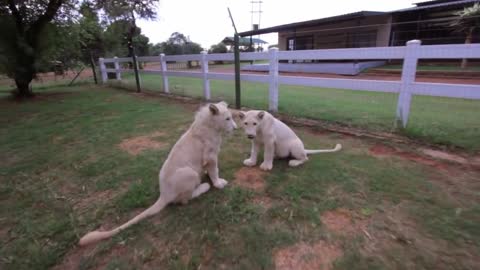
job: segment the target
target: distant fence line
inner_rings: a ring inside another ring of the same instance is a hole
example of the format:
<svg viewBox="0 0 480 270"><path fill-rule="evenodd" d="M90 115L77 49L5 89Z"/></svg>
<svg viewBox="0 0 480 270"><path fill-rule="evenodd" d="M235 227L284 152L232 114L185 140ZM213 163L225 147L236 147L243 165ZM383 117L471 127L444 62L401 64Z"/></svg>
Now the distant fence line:
<svg viewBox="0 0 480 270"><path fill-rule="evenodd" d="M408 41L407 46L364 48L316 50L281 51L276 48L272 48L267 52L249 52L240 54L240 60L268 60L269 66L269 71L267 75L250 74L241 74L240 79L244 81L269 83L269 110L273 112L278 111L279 85L294 85L341 89L393 93L399 93L395 119L404 127L407 126L412 96L419 95L480 100L480 85L414 82L419 59L445 59L480 58L480 44L444 45L430 45L422 46L419 40ZM279 75L279 61L287 60L368 60L366 59L403 60L402 78L398 81L321 78ZM210 54L203 52L201 54L187 55L167 55L141 57L137 57L139 62L160 62L160 70L144 69L140 71L141 73L162 75L164 92L169 94L168 76L199 78L203 80L203 95L205 100L210 100L210 80L235 80L235 74L231 73L209 72L209 61L234 61L234 53ZM107 82L108 78L107 73L116 73L116 80L121 80L121 74L125 72L133 72L133 69L120 69L120 63L132 62L132 58L115 58L100 58L99 60L102 82ZM167 70L167 61L198 61L201 66L201 71L175 71ZM106 68L106 63L114 63L114 69Z"/></svg>

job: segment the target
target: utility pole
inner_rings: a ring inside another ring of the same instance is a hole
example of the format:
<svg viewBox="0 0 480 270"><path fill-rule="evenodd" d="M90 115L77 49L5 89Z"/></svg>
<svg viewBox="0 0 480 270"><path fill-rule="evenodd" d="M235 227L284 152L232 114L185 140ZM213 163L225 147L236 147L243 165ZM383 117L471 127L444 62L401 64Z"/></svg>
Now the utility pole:
<svg viewBox="0 0 480 270"><path fill-rule="evenodd" d="M234 29L234 51L235 73L235 99L236 109L241 109L241 95L240 74L240 62L239 41L239 37L235 24L234 20L229 8L227 8L228 10L229 15L232 22L232 25Z"/></svg>

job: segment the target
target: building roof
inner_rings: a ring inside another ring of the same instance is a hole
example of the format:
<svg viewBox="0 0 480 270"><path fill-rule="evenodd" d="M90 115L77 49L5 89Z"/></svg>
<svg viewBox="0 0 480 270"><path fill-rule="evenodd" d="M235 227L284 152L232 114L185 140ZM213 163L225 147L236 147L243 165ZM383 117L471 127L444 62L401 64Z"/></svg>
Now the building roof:
<svg viewBox="0 0 480 270"><path fill-rule="evenodd" d="M263 40L256 38L252 38L252 39L245 37L240 37L239 40L240 46L248 46L252 43L249 42L251 42L254 44L267 44L267 42ZM234 43L234 37L225 37L221 42L227 45L233 45Z"/></svg>
<svg viewBox="0 0 480 270"><path fill-rule="evenodd" d="M241 36L247 36L277 32L296 28L303 27L310 27L332 22L336 22L340 21L372 16L384 15L389 13L384 12L370 11L361 11L337 16L318 19L287 24L256 30L247 31L238 34Z"/></svg>
<svg viewBox="0 0 480 270"><path fill-rule="evenodd" d="M425 9L438 8L445 7L462 6L466 4L472 3L479 2L479 0L437 0L433 1L421 2L414 4L417 6L415 7L408 8L392 11L392 13L398 13L414 11Z"/></svg>
<svg viewBox="0 0 480 270"><path fill-rule="evenodd" d="M318 19L287 24L266 28L239 33L240 36L249 36L269 33L283 31L296 28L303 27L310 27L319 25L327 23L336 22L358 18L390 14L394 14L413 11L425 9L447 7L461 6L466 4L478 2L480 0L434 0L432 1L425 1L416 3L414 7L397 10L389 12L365 11L361 11L342 15Z"/></svg>

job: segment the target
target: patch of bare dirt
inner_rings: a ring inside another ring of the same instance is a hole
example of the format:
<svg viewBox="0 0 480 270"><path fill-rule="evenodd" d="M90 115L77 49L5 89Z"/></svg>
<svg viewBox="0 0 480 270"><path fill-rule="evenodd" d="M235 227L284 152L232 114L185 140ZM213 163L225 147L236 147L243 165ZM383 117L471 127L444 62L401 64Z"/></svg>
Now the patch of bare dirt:
<svg viewBox="0 0 480 270"><path fill-rule="evenodd" d="M382 144L377 144L369 148L370 154L376 157L382 157L395 156L439 169L450 171L453 166L456 165L462 167L466 166L474 168L480 168L480 157L476 156L471 156L467 157L456 154L443 151L425 148L420 149L420 154L403 150Z"/></svg>
<svg viewBox="0 0 480 270"><path fill-rule="evenodd" d="M321 220L327 229L328 230L337 234L343 235L347 235L364 230L365 225L366 221L365 220L355 219L352 212L346 209L341 208L333 210L324 212L321 216Z"/></svg>
<svg viewBox="0 0 480 270"><path fill-rule="evenodd" d="M53 267L53 270L75 269L79 269L80 263L87 258L95 254L96 250L98 249L97 246L93 245L87 245L89 246L81 247L74 246L66 255L64 255L62 262Z"/></svg>
<svg viewBox="0 0 480 270"><path fill-rule="evenodd" d="M266 185L264 177L266 173L257 167L243 167L235 173L235 178L234 183L239 186L256 191L260 192L264 190Z"/></svg>
<svg viewBox="0 0 480 270"><path fill-rule="evenodd" d="M119 145L120 148L130 154L135 156L148 149L160 149L166 146L166 143L156 140L156 138L165 136L165 133L161 132L154 132L154 133L147 135L130 138L123 140Z"/></svg>
<svg viewBox="0 0 480 270"><path fill-rule="evenodd" d="M84 197L73 204L73 210L76 212L81 212L96 206L99 202L106 203L110 201L114 198L124 193L128 190L130 182L126 181L119 187L112 189L104 190L95 192L88 194Z"/></svg>
<svg viewBox="0 0 480 270"><path fill-rule="evenodd" d="M106 254L101 254L98 256L99 260L97 264L95 269L101 270L102 269L106 269L106 266L114 259L123 258L127 257L128 253L128 249L125 244L118 244L116 245L110 249L108 251Z"/></svg>
<svg viewBox="0 0 480 270"><path fill-rule="evenodd" d="M437 150L427 149L422 149L421 152L429 156L434 158L448 161L463 164L468 164L468 160L465 158L461 156Z"/></svg>
<svg viewBox="0 0 480 270"><path fill-rule="evenodd" d="M399 150L395 148L380 144L372 146L369 150L372 155L376 157L384 157L395 156L421 164L433 167L438 169L447 170L447 166L442 162L413 153Z"/></svg>
<svg viewBox="0 0 480 270"><path fill-rule="evenodd" d="M291 246L278 250L274 254L275 268L278 270L290 270L294 269L311 270L328 270L333 268L333 262L343 254L342 250L336 246L323 241L320 241L312 245L307 243L301 242Z"/></svg>

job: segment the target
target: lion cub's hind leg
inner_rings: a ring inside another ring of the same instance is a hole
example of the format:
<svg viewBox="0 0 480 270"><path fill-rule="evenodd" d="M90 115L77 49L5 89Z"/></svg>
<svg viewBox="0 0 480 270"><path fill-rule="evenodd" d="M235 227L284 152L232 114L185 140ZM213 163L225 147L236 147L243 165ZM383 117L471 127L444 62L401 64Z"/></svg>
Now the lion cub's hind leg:
<svg viewBox="0 0 480 270"><path fill-rule="evenodd" d="M308 161L308 158L306 152L305 152L303 143L298 139L290 142L290 151L292 158L294 158L289 161L289 166L294 167L296 167Z"/></svg>
<svg viewBox="0 0 480 270"><path fill-rule="evenodd" d="M183 168L177 169L173 175L171 175L167 181L172 189L173 196L175 197L174 202L179 203L186 204L190 200L196 197L205 192L210 188L209 183L207 188L205 184L200 185L201 180L200 176L197 172L192 169L188 167Z"/></svg>

